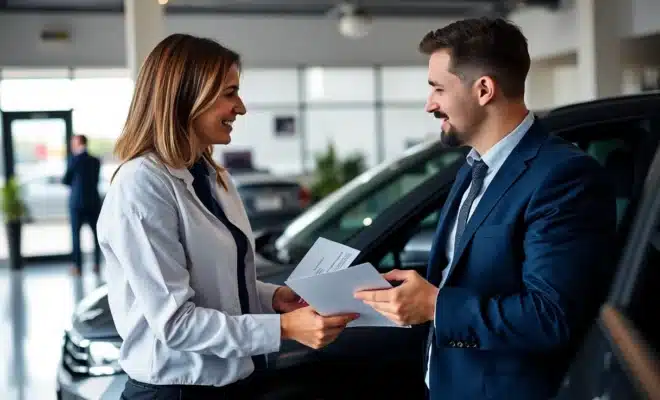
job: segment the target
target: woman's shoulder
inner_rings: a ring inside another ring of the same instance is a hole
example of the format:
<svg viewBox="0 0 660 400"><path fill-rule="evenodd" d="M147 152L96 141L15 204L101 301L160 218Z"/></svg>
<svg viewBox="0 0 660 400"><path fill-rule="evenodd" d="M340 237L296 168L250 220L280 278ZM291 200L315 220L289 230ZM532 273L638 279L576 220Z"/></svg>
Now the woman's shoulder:
<svg viewBox="0 0 660 400"><path fill-rule="evenodd" d="M111 183L106 200L115 201L127 205L138 206L138 208L152 203L157 200L166 201L174 198L173 194L171 178L166 166L159 161L154 155L147 154L128 161L122 164L118 169Z"/></svg>

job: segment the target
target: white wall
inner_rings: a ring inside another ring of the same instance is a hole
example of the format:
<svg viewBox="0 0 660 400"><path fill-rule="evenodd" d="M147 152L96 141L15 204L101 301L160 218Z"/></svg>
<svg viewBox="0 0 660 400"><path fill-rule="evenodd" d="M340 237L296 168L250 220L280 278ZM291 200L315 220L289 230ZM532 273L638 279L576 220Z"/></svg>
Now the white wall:
<svg viewBox="0 0 660 400"><path fill-rule="evenodd" d="M292 66L301 64L320 65L353 66L379 64L418 65L425 60L417 51L416 47L423 34L451 22L452 18L392 19L376 19L371 34L359 40L346 39L339 35L335 18L291 17L225 16L217 14L169 15L166 22L167 32L186 32L211 37L221 41L241 52L249 66ZM66 14L6 13L0 16L0 66L125 66L123 16L119 14ZM577 42L577 19L574 7L569 4L559 11L553 11L532 7L525 8L512 14L510 18L520 26L528 38L532 57L539 60L575 51ZM628 38L647 35L660 32L660 0L623 0L621 4L621 37ZM38 33L44 28L63 28L72 31L73 42L64 46L42 46Z"/></svg>
<svg viewBox="0 0 660 400"><path fill-rule="evenodd" d="M424 63L424 58L417 50L417 44L424 34L449 22L438 19L383 19L376 21L370 34L365 38L353 40L342 37L337 30L336 21L330 18L290 17L241 17L203 14L167 16L166 24L168 32L183 32L215 38L240 52L249 66L292 66L300 64L317 65L353 65L392 64L406 65ZM0 66L125 66L123 16L119 14L5 14L0 15ZM39 32L45 28L63 28L71 31L73 39L68 45L48 47L40 43Z"/></svg>

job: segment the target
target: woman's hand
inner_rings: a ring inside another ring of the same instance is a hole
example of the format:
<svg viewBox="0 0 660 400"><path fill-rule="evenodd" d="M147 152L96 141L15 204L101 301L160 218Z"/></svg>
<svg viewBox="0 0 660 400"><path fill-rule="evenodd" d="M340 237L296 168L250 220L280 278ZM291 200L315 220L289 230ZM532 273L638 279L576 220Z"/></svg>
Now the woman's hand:
<svg viewBox="0 0 660 400"><path fill-rule="evenodd" d="M324 317L320 315L309 306L281 315L281 335L282 339L291 339L316 350L326 346L335 340L344 329L348 323L358 318L360 314L347 314Z"/></svg>
<svg viewBox="0 0 660 400"><path fill-rule="evenodd" d="M280 286L282 287L277 288L273 296L273 308L276 312L281 313L285 313L297 310L298 309L307 306L307 303L303 300L290 288L285 286Z"/></svg>

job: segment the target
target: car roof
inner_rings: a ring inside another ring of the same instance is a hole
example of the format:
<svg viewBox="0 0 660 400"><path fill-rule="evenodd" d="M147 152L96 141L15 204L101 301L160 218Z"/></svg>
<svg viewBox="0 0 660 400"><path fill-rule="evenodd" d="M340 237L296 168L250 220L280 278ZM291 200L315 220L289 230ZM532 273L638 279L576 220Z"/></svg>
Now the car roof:
<svg viewBox="0 0 660 400"><path fill-rule="evenodd" d="M549 130L556 134L581 126L587 127L592 125L610 121L636 119L643 117L660 115L660 91L654 91L637 94L617 96L577 103L552 109L542 117L544 124Z"/></svg>

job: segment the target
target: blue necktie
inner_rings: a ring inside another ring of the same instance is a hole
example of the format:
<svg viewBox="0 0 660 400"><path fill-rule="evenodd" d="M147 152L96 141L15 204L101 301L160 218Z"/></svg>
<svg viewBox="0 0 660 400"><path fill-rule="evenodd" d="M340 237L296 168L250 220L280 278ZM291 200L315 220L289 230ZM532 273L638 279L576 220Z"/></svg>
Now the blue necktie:
<svg viewBox="0 0 660 400"><path fill-rule="evenodd" d="M454 245L454 251L459 248L459 244L467 224L472 206L475 200L481 191L488 168L487 164L481 160L474 160L472 167L472 179L470 188L468 194L459 211L457 219L457 226Z"/></svg>
<svg viewBox="0 0 660 400"><path fill-rule="evenodd" d="M249 301L249 297L247 289L245 269L246 269L245 260L248 249L248 240L245 234L237 227L229 221L221 207L213 196L208 176L209 172L203 160L198 160L189 170L194 178L193 183L193 187L198 197L209 211L217 217L230 231L236 244L237 250L237 269L239 300L242 314L247 314L250 312ZM252 357L256 370L262 370L266 368L266 359L265 355L258 355Z"/></svg>
<svg viewBox="0 0 660 400"><path fill-rule="evenodd" d="M461 206L457 218L457 226L454 244L454 254L458 247L468 221L471 209L474 202L483 187L484 180L488 170L487 164L481 160L474 160L472 167L472 178L470 188L465 200ZM425 360L426 360L424 367L428 366L428 358L430 354L429 350L434 337L434 326L431 322L427 339ZM455 258L452 263L456 262ZM429 376L429 381L431 380Z"/></svg>

